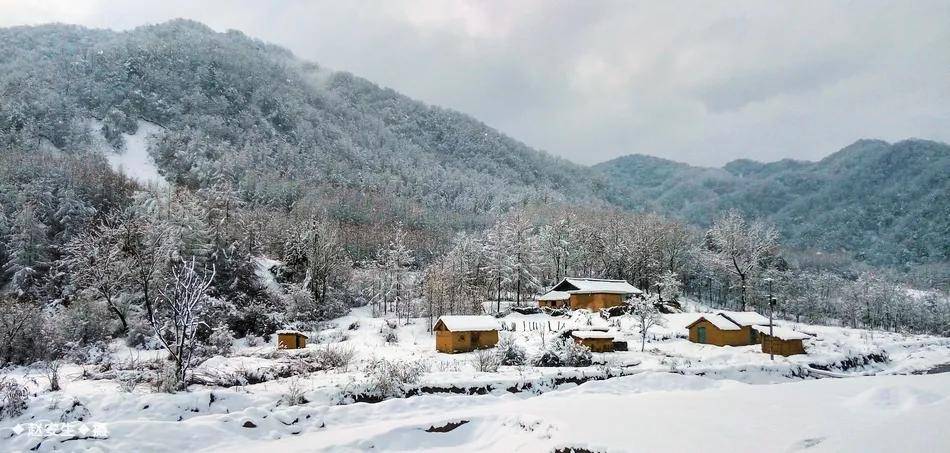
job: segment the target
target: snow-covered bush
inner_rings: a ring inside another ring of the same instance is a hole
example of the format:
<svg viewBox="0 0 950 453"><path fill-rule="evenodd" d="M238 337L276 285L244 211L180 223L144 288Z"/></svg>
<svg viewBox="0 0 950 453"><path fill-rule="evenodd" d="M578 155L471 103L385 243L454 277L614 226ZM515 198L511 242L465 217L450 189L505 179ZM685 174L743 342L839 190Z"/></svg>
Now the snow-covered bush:
<svg viewBox="0 0 950 453"><path fill-rule="evenodd" d="M502 360L494 351L486 350L476 350L471 360L471 362L477 372L497 372Z"/></svg>
<svg viewBox="0 0 950 453"><path fill-rule="evenodd" d="M564 366L571 366L578 367L589 366L593 363L590 349L586 346L577 343L569 338L561 341L556 341L554 345L559 345L558 350Z"/></svg>
<svg viewBox="0 0 950 453"><path fill-rule="evenodd" d="M561 359L557 353L549 349L542 351L531 360L531 365L537 367L557 367L562 366Z"/></svg>
<svg viewBox="0 0 950 453"><path fill-rule="evenodd" d="M43 363L43 369L48 381L50 385L50 391L57 391L61 390L59 373L63 363L59 360L51 360Z"/></svg>
<svg viewBox="0 0 950 453"><path fill-rule="evenodd" d="M286 390L281 396L279 404L287 406L294 406L304 404L308 402L304 395L304 390L299 379L295 378L290 380L287 385Z"/></svg>
<svg viewBox="0 0 950 453"><path fill-rule="evenodd" d="M153 382L153 387L156 392L167 393L174 393L181 388L181 383L176 369L174 365L167 363L163 363L162 367L159 369Z"/></svg>
<svg viewBox="0 0 950 453"><path fill-rule="evenodd" d="M129 316L129 325L125 340L126 346L142 349L152 350L162 348L161 343L155 338L153 329L144 316Z"/></svg>
<svg viewBox="0 0 950 453"><path fill-rule="evenodd" d="M233 334L227 326L220 326L213 331L204 344L202 350L202 355L209 357L216 355L227 356L231 354L233 347L234 338Z"/></svg>
<svg viewBox="0 0 950 453"><path fill-rule="evenodd" d="M532 365L539 367L547 367L566 366L579 367L590 366L592 363L592 354L588 347L578 344L570 338L557 338L548 348L532 359Z"/></svg>
<svg viewBox="0 0 950 453"><path fill-rule="evenodd" d="M371 362L367 367L368 379L366 393L372 395L383 398L400 397L405 396L412 385L418 382L427 369L422 362L412 362L392 361L385 359L379 359Z"/></svg>
<svg viewBox="0 0 950 453"><path fill-rule="evenodd" d="M22 414L28 408L28 392L26 387L9 378L0 378L0 420L16 417Z"/></svg>
<svg viewBox="0 0 950 453"><path fill-rule="evenodd" d="M264 343L263 338L252 334L248 334L245 338L246 345L249 347L255 347L259 346Z"/></svg>
<svg viewBox="0 0 950 453"><path fill-rule="evenodd" d="M73 397L68 405L60 416L60 421L65 423L72 422L80 422L89 419L91 414L88 408L77 398Z"/></svg>
<svg viewBox="0 0 950 453"><path fill-rule="evenodd" d="M355 354L352 348L336 347L332 347L328 344L327 346L316 349L314 357L315 364L322 369L346 369L352 361Z"/></svg>
<svg viewBox="0 0 950 453"><path fill-rule="evenodd" d="M360 326L360 322L357 320L355 321L354 321L348 326L348 330L354 331L352 330L358 330Z"/></svg>
<svg viewBox="0 0 950 453"><path fill-rule="evenodd" d="M398 342L398 337L396 331L399 323L394 320L386 320L385 324L384 324L380 330L381 338L387 343L394 343Z"/></svg>
<svg viewBox="0 0 950 453"><path fill-rule="evenodd" d="M499 359L500 365L509 366L513 366L524 365L526 362L526 351L519 345L512 336L503 336L496 347L496 353Z"/></svg>

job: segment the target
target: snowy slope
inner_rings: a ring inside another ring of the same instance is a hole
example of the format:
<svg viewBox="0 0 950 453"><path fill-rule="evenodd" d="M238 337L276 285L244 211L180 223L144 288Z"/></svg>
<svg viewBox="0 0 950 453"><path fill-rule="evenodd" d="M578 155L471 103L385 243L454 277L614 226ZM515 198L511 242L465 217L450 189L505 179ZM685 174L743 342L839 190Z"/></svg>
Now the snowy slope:
<svg viewBox="0 0 950 453"><path fill-rule="evenodd" d="M126 175L144 185L151 185L166 186L167 182L160 174L154 160L148 152L148 141L150 136L160 133L163 129L159 126L149 122L139 120L136 134L123 134L125 145L124 149L117 152L107 145L102 148L111 166L116 170ZM93 131L99 131L101 127L100 123L93 121Z"/></svg>

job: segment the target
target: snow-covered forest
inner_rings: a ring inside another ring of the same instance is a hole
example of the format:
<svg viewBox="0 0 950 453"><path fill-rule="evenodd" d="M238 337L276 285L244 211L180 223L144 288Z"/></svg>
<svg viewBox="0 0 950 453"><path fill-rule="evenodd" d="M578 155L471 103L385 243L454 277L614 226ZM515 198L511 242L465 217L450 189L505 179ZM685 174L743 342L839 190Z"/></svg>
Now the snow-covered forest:
<svg viewBox="0 0 950 453"><path fill-rule="evenodd" d="M888 259L864 260L856 254L808 249L806 233L789 240L787 227L725 204L701 222L641 201L612 176L534 150L463 114L423 104L346 73L329 71L238 32L216 33L200 24L181 20L119 33L61 25L0 29L0 370L12 377L0 376L0 421L63 412L51 392L65 390L85 411L107 412L113 403L127 414L154 403L165 417L191 417L188 395L199 395L202 402L217 418L252 406L279 410L283 426L334 419L326 413L308 412L307 401L329 406L421 395L424 388L512 388L542 393L565 382L580 383L647 371L677 374L677 391L700 385L688 379L709 374L757 385L851 372L918 373L947 361L950 303L947 263L929 246L894 266L890 247L877 247ZM749 347L721 355L684 340L686 325L700 313L718 309L769 313L772 298L776 320L814 335L813 356L772 362ZM608 314L537 309L536 298L567 276L624 280L647 293L626 312ZM442 315L489 315L500 319L504 335L494 350L449 359L432 351L432 327ZM567 323L617 330L635 346L614 359L556 336ZM313 347L297 352L275 350L275 332L288 329L308 333ZM93 403L102 381L124 393L114 401ZM238 431L274 421L243 412ZM135 429L116 420L116 433L132 434ZM928 222L927 235L940 228L936 220Z"/></svg>

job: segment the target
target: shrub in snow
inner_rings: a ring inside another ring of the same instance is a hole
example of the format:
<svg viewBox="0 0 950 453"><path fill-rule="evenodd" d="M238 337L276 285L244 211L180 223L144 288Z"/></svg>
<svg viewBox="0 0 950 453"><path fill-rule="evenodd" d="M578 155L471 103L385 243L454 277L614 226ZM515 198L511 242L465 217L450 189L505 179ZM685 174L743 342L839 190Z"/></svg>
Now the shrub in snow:
<svg viewBox="0 0 950 453"><path fill-rule="evenodd" d="M234 337L230 329L225 326L222 326L215 329L210 335L203 346L202 355L210 357L216 355L227 356L231 354L233 347Z"/></svg>
<svg viewBox="0 0 950 453"><path fill-rule="evenodd" d="M514 366L525 365L526 361L526 351L510 336L503 336L496 347L496 353L499 359L500 365L509 366Z"/></svg>
<svg viewBox="0 0 950 453"><path fill-rule="evenodd" d="M137 316L129 318L129 324L125 342L127 346L136 348L152 350L162 348L161 344L154 335L154 331L148 322L143 317Z"/></svg>
<svg viewBox="0 0 950 453"><path fill-rule="evenodd" d="M77 398L73 397L69 405L60 416L60 421L66 423L83 421L89 419L90 415L89 409Z"/></svg>
<svg viewBox="0 0 950 453"><path fill-rule="evenodd" d="M281 396L279 404L287 406L294 406L304 404L308 402L304 395L304 390L299 379L290 379L287 385L286 390Z"/></svg>
<svg viewBox="0 0 950 453"><path fill-rule="evenodd" d="M181 382L175 366L164 362L163 365L159 370L153 383L153 387L156 392L169 393L175 393L180 387Z"/></svg>
<svg viewBox="0 0 950 453"><path fill-rule="evenodd" d="M534 366L543 367L565 366L580 367L589 366L593 363L591 351L588 347L578 344L570 338L556 338L546 350L542 352L531 361Z"/></svg>
<svg viewBox="0 0 950 453"><path fill-rule="evenodd" d="M592 363L592 355L590 350L587 346L581 345L570 339L554 342L563 346L558 348L561 359L565 366L581 367L586 366L590 366Z"/></svg>
<svg viewBox="0 0 950 453"><path fill-rule="evenodd" d="M476 371L481 372L497 372L501 362L500 358L494 351L484 350L476 350L471 360L472 363Z"/></svg>
<svg viewBox="0 0 950 453"><path fill-rule="evenodd" d="M359 321L357 320L358 321L354 321L348 326L348 330L352 330L351 331L359 329L360 325Z"/></svg>
<svg viewBox="0 0 950 453"><path fill-rule="evenodd" d="M263 338L252 334L248 334L245 338L245 342L248 347L256 347L262 345L264 342Z"/></svg>
<svg viewBox="0 0 950 453"><path fill-rule="evenodd" d="M396 333L395 322L391 323L388 319L386 323L381 329L380 333L383 340L388 343L398 343L398 337Z"/></svg>
<svg viewBox="0 0 950 453"><path fill-rule="evenodd" d="M16 417L20 415L27 409L28 403L28 392L25 386L21 385L11 378L0 378L0 420Z"/></svg>
<svg viewBox="0 0 950 453"><path fill-rule="evenodd" d="M62 362L58 360L53 360L43 363L43 369L45 374L50 385L50 391L57 391L61 390L59 375Z"/></svg>
<svg viewBox="0 0 950 453"><path fill-rule="evenodd" d="M405 396L411 385L415 384L427 370L423 362L408 362L392 361L384 359L378 359L370 363L367 368L368 377L367 390L368 394L384 398L400 397Z"/></svg>
<svg viewBox="0 0 950 453"><path fill-rule="evenodd" d="M536 367L554 367L563 366L559 355L555 352L549 349L541 352L536 356L532 358L531 364Z"/></svg>
<svg viewBox="0 0 950 453"><path fill-rule="evenodd" d="M335 347L327 346L319 348L315 351L314 360L315 364L321 369L346 369L351 362L355 354L351 348Z"/></svg>

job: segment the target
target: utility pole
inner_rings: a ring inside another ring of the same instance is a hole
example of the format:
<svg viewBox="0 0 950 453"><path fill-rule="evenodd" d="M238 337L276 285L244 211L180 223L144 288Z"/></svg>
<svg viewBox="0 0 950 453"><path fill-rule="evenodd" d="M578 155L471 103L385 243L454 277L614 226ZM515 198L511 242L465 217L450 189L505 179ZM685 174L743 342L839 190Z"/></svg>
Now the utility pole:
<svg viewBox="0 0 950 453"><path fill-rule="evenodd" d="M768 282L769 290L768 303L769 301L769 342L770 360L774 361L774 349L773 322L774 300L772 293L772 283L773 279L769 277L764 280Z"/></svg>

